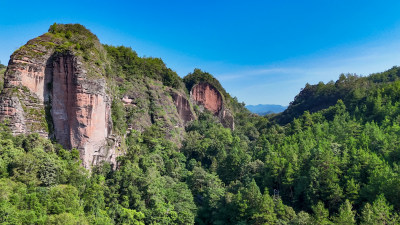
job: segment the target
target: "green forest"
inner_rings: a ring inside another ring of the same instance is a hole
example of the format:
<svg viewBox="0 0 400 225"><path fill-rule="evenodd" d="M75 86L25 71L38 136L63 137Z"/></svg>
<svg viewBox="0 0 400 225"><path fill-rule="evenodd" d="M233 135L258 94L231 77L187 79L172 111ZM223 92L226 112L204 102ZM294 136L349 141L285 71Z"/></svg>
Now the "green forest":
<svg viewBox="0 0 400 225"><path fill-rule="evenodd" d="M106 46L104 48L113 61L111 70L118 71L120 92L124 92L129 83L146 76L161 81L165 85L177 88L191 87L197 82L205 80L215 85L229 103L235 117L235 130L225 128L210 112L199 113L198 118L186 126L182 143L177 143L166 138L166 130L156 122L142 132L131 130L123 140L128 153L118 158L118 168L114 171L112 165L105 162L88 170L82 168L78 149L66 150L54 141L42 138L37 134L13 136L6 123L0 125L0 224L196 224L200 225L213 224L400 224L400 67L394 67L384 72L363 77L353 74L342 74L337 81L313 85L307 84L283 113L264 116L258 116L251 113L240 103L229 95L212 75L197 69L182 79L159 59L140 57L130 48ZM116 104L113 108L114 131L123 133L126 129L121 122L125 114Z"/></svg>

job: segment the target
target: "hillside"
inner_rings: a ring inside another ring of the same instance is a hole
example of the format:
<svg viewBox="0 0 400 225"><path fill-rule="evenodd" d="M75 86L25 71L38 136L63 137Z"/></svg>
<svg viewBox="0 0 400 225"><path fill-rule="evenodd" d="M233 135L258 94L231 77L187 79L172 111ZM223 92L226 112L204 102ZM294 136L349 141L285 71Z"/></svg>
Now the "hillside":
<svg viewBox="0 0 400 225"><path fill-rule="evenodd" d="M32 40L13 53L4 76L4 88L0 95L0 176L0 223L9 224L338 224L398 224L400 209L400 151L398 145L400 141L400 75L398 67L365 77L342 74L336 82L306 85L284 112L264 117L253 114L226 91L217 79L210 74L197 68L182 79L159 58L139 57L131 47L103 45L93 33L80 24L53 24L48 32Z"/></svg>
<svg viewBox="0 0 400 225"><path fill-rule="evenodd" d="M388 93L388 90L384 91L387 86L391 90L397 83L400 78L400 68L395 66L385 72L372 74L366 77L361 77L354 74L341 74L339 78L336 82L332 81L326 84L322 82L315 85L306 85L290 104L288 108L282 114L277 117L277 121L282 124L288 123L295 118L301 115L304 111L315 112L322 110L334 105L341 98L352 114L356 113L356 114L360 113L368 115L370 120L381 120L384 118L373 112L373 105L376 99L371 98L389 98L384 100L384 103L395 103L398 99L391 99L392 95L396 95L396 92L392 93ZM382 91L385 93L377 93Z"/></svg>

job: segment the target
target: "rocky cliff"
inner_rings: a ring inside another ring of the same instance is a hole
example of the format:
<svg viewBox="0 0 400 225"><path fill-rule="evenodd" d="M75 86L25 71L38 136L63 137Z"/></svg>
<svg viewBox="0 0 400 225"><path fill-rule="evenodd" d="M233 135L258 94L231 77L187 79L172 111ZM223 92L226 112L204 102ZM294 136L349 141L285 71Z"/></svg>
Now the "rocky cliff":
<svg viewBox="0 0 400 225"><path fill-rule="evenodd" d="M48 33L42 36L32 40L18 50L11 56L5 76L5 82L4 89L0 97L1 101L0 108L0 118L8 121L14 134L23 134L37 132L42 136L52 138L68 149L77 148L80 152L84 167L88 167L100 160L106 159L115 163L116 154L111 148L107 150L107 143L111 134L111 114L110 110L111 98L106 92L106 83L103 73L95 77L89 77L87 68L84 64L82 58L77 51L57 51L57 45L63 44L61 40Z"/></svg>
<svg viewBox="0 0 400 225"><path fill-rule="evenodd" d="M202 82L204 83L199 83L193 86L190 93L191 99L193 99L197 104L202 106L206 109L213 113L214 115L218 115L221 110L223 107L223 100L222 96L219 92L215 87L208 83Z"/></svg>
<svg viewBox="0 0 400 225"><path fill-rule="evenodd" d="M193 105L199 106L200 111L207 110L219 118L224 126L234 129L233 115L229 109L225 97L212 82L196 82L188 89L180 77L157 58L140 58L130 48L101 45L96 36L81 25L73 24L62 25L54 24L50 28L48 33L31 40L12 54L4 78L4 88L0 95L0 119L8 124L14 135L36 133L60 143L65 148L70 149L75 148L79 150L83 166L88 168L102 161L111 162L115 167L117 163L116 158L125 152L124 139L132 130L142 132L154 125L164 131L166 138L176 143L179 148L184 135L186 125L197 118Z"/></svg>
<svg viewBox="0 0 400 225"><path fill-rule="evenodd" d="M48 99L46 99L46 106L50 108L50 114L53 122L55 139L66 148L76 148L80 150L81 155L85 168L93 164L102 159L106 159L115 163L116 154L107 151L107 140L111 132L112 127L110 105L111 107L110 97L106 93L106 83L104 78L88 79L84 69L78 58L71 54L62 54L53 58L53 65L50 78L47 84L49 91Z"/></svg>
<svg viewBox="0 0 400 225"><path fill-rule="evenodd" d="M227 108L224 102L223 97L216 87L211 84L207 82L201 82L196 84L191 88L190 95L191 98L194 102L196 104L211 112L220 119L221 123L226 127L228 127L234 130L234 121L232 113Z"/></svg>

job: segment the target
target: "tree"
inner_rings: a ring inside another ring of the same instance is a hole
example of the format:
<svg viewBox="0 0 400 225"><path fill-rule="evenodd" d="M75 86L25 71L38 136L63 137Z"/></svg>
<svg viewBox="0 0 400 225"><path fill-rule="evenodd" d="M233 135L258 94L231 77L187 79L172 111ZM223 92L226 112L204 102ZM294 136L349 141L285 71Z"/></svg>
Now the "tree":
<svg viewBox="0 0 400 225"><path fill-rule="evenodd" d="M355 218L355 213L352 209L352 206L349 200L347 200L340 206L338 215L332 219L337 224L349 225L354 224L356 223Z"/></svg>
<svg viewBox="0 0 400 225"><path fill-rule="evenodd" d="M396 224L396 217L398 216L393 213L393 206L390 206L387 202L387 201L383 195L379 195L372 205L368 203L365 205L362 211L361 218L361 224L369 224L373 225L384 224Z"/></svg>
<svg viewBox="0 0 400 225"><path fill-rule="evenodd" d="M325 208L323 203L322 202L318 202L318 204L312 207L313 213L314 213L313 218L315 224L320 224L322 225L327 224L331 224L330 220L328 219L329 217L329 211L326 209Z"/></svg>

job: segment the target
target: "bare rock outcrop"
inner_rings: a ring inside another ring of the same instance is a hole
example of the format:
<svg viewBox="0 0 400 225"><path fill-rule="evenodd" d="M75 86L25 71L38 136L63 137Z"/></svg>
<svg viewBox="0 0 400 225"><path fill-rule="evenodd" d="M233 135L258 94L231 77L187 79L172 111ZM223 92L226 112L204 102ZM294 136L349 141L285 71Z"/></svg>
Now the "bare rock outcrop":
<svg viewBox="0 0 400 225"><path fill-rule="evenodd" d="M55 139L66 148L76 148L80 150L81 156L85 167L89 167L99 161L99 157L115 163L115 155L109 155L108 151L104 151L103 147L107 145L107 139L111 133L111 120L110 109L111 103L110 99L106 93L106 83L104 79L90 79L86 77L86 74L78 58L71 54L54 56L53 61L52 75L49 82L52 86L50 92L48 102L51 103L51 114L54 126L54 131Z"/></svg>
<svg viewBox="0 0 400 225"><path fill-rule="evenodd" d="M189 101L185 96L185 95L176 91L171 91L171 95L175 104L178 113L181 119L185 124L195 119L196 119L196 115L195 115L193 110Z"/></svg>
<svg viewBox="0 0 400 225"><path fill-rule="evenodd" d="M229 109L225 106L223 97L219 91L214 86L209 83L205 82L200 82L192 87L190 94L191 99L198 105L211 112L218 117L221 122L224 126L234 130L234 119L233 115Z"/></svg>
<svg viewBox="0 0 400 225"><path fill-rule="evenodd" d="M223 107L223 100L222 96L218 90L215 87L208 83L203 82L196 85L192 87L192 90L190 91L190 95L193 100L199 105L204 106L204 108L208 110L214 114L214 115L218 115L221 110Z"/></svg>
<svg viewBox="0 0 400 225"><path fill-rule="evenodd" d="M68 51L62 53L55 51L56 40L51 40L53 44L48 44L48 34L30 41L12 55L5 76L5 87L0 96L0 120L7 120L14 134L24 134L36 132L45 137L53 138L68 149L75 148L79 150L83 164L87 169L103 160L109 161L115 164L115 159L118 155L113 147L111 135L112 126L111 117L111 99L106 93L106 82L102 74L94 78L90 78L80 56Z"/></svg>

